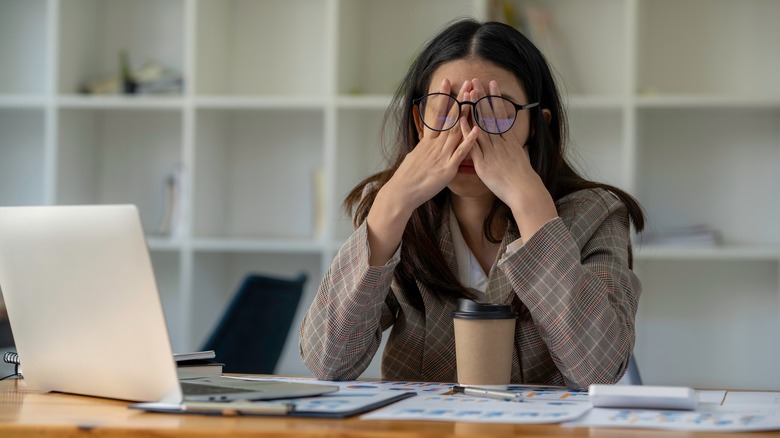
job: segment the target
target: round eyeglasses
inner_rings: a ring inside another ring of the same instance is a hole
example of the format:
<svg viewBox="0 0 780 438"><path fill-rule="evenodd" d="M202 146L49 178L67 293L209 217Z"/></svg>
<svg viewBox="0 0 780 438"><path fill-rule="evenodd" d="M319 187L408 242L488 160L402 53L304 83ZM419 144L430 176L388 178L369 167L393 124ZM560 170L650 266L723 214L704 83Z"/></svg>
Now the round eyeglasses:
<svg viewBox="0 0 780 438"><path fill-rule="evenodd" d="M521 105L516 104L510 100L501 96L484 96L475 102L467 101L461 102L448 94L440 93L432 93L412 101L417 106L423 123L430 129L436 131L445 131L454 127L460 117L462 105L472 105L474 119L478 127L489 134L502 134L511 129L516 120L517 112L539 106L538 102Z"/></svg>

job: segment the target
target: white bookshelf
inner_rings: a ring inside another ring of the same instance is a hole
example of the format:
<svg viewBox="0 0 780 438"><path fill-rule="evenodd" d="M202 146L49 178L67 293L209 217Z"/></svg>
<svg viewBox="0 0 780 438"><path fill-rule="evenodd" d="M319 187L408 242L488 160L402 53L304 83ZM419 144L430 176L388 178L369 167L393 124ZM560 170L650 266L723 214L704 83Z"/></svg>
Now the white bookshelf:
<svg viewBox="0 0 780 438"><path fill-rule="evenodd" d="M249 270L291 277L303 270L310 276L296 322L300 320L335 252L352 230L340 203L351 186L383 165L378 145L380 124L390 96L420 46L445 23L459 16L488 17L491 0L0 0L0 205L92 203L136 203L148 232L157 230L163 212L165 179L181 168L180 218L173 236L150 236L149 243L175 350L198 348L242 278ZM719 229L724 244L712 248L670 247L643 242L636 252L636 269L645 285L639 308L636 354L646 383L780 389L780 344L774 342L780 331L780 86L780 29L773 23L780 14L780 3L764 0L510 0L519 14L530 4L549 11L557 22L560 50L550 54L563 81L571 125L570 155L587 176L626 188L647 208L649 231L703 223ZM170 96L81 95L83 84L116 72L121 49L128 49L134 66L150 58L183 73L184 93ZM293 329L278 371L287 374L307 374L297 355L297 329ZM378 376L379 353L366 376Z"/></svg>

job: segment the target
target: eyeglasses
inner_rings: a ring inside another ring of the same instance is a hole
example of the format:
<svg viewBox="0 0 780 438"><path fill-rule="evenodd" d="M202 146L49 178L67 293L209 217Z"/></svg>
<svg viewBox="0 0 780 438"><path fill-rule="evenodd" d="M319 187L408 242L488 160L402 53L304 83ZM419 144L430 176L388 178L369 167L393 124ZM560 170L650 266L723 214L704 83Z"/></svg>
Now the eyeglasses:
<svg viewBox="0 0 780 438"><path fill-rule="evenodd" d="M538 102L523 105L519 105L501 96L484 96L475 102L465 101L461 102L448 94L440 93L432 93L417 99L413 100L413 104L417 105L422 121L427 128L436 131L445 131L454 127L460 117L462 105L469 105L473 106L473 113L476 124L484 131L491 134L502 134L511 129L516 120L517 112L539 106Z"/></svg>

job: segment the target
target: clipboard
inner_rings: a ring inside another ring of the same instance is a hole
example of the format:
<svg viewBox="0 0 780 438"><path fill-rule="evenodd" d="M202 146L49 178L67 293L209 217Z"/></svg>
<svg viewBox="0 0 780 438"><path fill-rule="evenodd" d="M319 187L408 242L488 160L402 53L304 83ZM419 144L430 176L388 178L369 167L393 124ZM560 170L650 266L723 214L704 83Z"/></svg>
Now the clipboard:
<svg viewBox="0 0 780 438"><path fill-rule="evenodd" d="M320 396L269 401L199 402L184 402L180 404L162 403L139 403L130 405L129 409L136 409L148 412L175 414L190 414L220 416L252 416L322 418L347 418L374 410L414 396L417 392L376 391L370 392L355 392L325 394Z"/></svg>

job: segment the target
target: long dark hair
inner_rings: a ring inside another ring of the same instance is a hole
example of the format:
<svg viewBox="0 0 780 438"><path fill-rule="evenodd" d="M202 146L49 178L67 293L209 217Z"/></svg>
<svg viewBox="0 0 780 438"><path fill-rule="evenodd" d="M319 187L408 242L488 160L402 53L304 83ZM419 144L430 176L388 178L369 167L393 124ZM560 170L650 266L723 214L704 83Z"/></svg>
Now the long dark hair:
<svg viewBox="0 0 780 438"><path fill-rule="evenodd" d="M432 76L438 67L447 62L463 59L478 59L485 60L514 74L530 100L541 104L530 112L531 134L528 145L531 163L555 201L580 189L603 188L617 195L627 208L630 220L637 232L644 228L644 217L641 207L634 198L616 187L587 180L579 175L565 159L564 148L568 134L566 119L559 94L549 67L540 51L521 32L503 23L491 22L483 23L473 19L461 19L450 24L424 46L399 86L386 113L382 128L392 142L386 150L390 167L363 180L345 198L344 207L348 214L352 214L355 227L365 221L377 193L396 171L405 157L418 143L419 139L412 110L412 100L427 93ZM416 281L422 283L435 293L458 296L471 296L448 266L439 248L437 231L442 224L444 207L451 192L446 188L414 211L406 227L402 239L401 261L395 272L395 278L401 284L410 302L421 308L422 304ZM495 218L502 218L516 226L510 210L497 197L483 225L486 238L493 242L500 241L493 233ZM549 110L551 118L546 122L541 109Z"/></svg>

